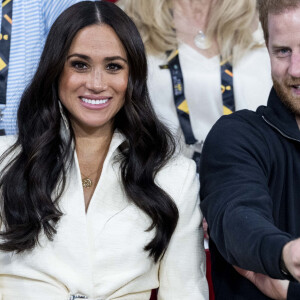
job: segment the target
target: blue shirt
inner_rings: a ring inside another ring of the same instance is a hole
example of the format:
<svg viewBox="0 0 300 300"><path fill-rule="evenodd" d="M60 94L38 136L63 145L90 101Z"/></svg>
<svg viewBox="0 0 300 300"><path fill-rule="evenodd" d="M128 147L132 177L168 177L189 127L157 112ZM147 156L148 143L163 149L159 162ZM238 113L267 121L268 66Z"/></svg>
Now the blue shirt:
<svg viewBox="0 0 300 300"><path fill-rule="evenodd" d="M7 95L6 106L0 105L4 115L3 120L0 124L0 129L4 128L7 134L16 134L17 128L16 115L21 95L33 76L37 67L42 50L48 33L52 24L61 12L73 4L83 0L13 0L13 13L12 18L13 22L12 29L12 34L8 72ZM0 4L0 18L2 15L2 7Z"/></svg>

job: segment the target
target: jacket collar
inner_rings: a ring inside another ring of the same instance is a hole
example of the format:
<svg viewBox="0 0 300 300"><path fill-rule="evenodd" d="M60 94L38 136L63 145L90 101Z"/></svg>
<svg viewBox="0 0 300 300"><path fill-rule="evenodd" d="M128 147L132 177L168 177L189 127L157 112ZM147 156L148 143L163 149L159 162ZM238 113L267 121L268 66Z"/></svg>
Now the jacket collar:
<svg viewBox="0 0 300 300"><path fill-rule="evenodd" d="M257 111L264 119L268 124L276 129L281 133L287 137L300 141L300 131L297 124L294 113L291 112L283 103L278 96L274 88L272 88L271 92L269 97L267 106L260 106Z"/></svg>

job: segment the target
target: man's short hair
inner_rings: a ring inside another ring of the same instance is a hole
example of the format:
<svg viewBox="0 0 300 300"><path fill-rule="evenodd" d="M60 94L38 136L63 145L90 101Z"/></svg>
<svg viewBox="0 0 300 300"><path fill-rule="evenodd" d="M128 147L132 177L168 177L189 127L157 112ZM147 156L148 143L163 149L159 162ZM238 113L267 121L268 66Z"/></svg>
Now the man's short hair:
<svg viewBox="0 0 300 300"><path fill-rule="evenodd" d="M263 29L265 41L268 46L269 33L268 30L268 15L271 14L279 14L283 13L283 12L293 8L300 7L300 0L257 0L257 4L259 12L259 16L261 24Z"/></svg>

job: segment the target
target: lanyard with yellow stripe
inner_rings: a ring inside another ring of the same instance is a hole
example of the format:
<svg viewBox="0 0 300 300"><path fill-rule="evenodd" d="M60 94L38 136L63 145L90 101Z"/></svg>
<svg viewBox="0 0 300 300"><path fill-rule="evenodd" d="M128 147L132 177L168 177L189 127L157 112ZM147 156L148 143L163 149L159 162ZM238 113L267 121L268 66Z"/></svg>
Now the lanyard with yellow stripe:
<svg viewBox="0 0 300 300"><path fill-rule="evenodd" d="M159 67L162 69L169 69L171 74L172 81L173 87L173 92L174 100L181 128L184 135L185 140L186 144L191 145L197 143L197 141L193 133L190 120L188 104L184 94L184 85L183 76L181 68L179 59L178 50L174 50L174 51L168 54L167 64ZM221 89L223 105L223 114L229 114L235 111L235 107L233 85L233 76L232 65L228 61L224 61L220 63L221 81Z"/></svg>
<svg viewBox="0 0 300 300"><path fill-rule="evenodd" d="M0 104L6 105L7 80L8 74L8 69L10 49L11 41L12 19L12 10L13 0L2 0L2 18L1 22L0 43L0 99Z"/></svg>
<svg viewBox="0 0 300 300"><path fill-rule="evenodd" d="M228 61L224 61L220 63L221 69L220 68L221 75L221 89L223 105L223 114L226 115L233 113L235 110L234 92L233 89L233 73L232 66Z"/></svg>
<svg viewBox="0 0 300 300"><path fill-rule="evenodd" d="M197 141L193 133L190 120L189 113L188 105L185 97L184 90L184 84L182 72L179 59L178 50L175 50L169 54L168 59L168 63L165 65L159 67L162 69L168 69L170 70L173 88L173 95L178 116L181 128L183 132L186 144L191 145L197 143Z"/></svg>

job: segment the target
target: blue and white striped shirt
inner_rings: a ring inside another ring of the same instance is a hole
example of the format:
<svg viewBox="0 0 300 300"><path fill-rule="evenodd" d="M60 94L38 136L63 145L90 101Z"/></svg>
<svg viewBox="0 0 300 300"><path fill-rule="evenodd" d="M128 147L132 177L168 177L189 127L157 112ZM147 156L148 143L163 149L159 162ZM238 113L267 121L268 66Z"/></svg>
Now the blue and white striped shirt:
<svg viewBox="0 0 300 300"><path fill-rule="evenodd" d="M4 128L7 134L15 134L17 129L16 122L16 115L21 95L33 76L39 61L47 35L51 26L60 13L68 7L83 0L13 0L13 13L12 18L13 22L8 75L6 107L2 106L4 117L2 122L0 122L0 129ZM2 16L2 7L0 4L0 16Z"/></svg>

